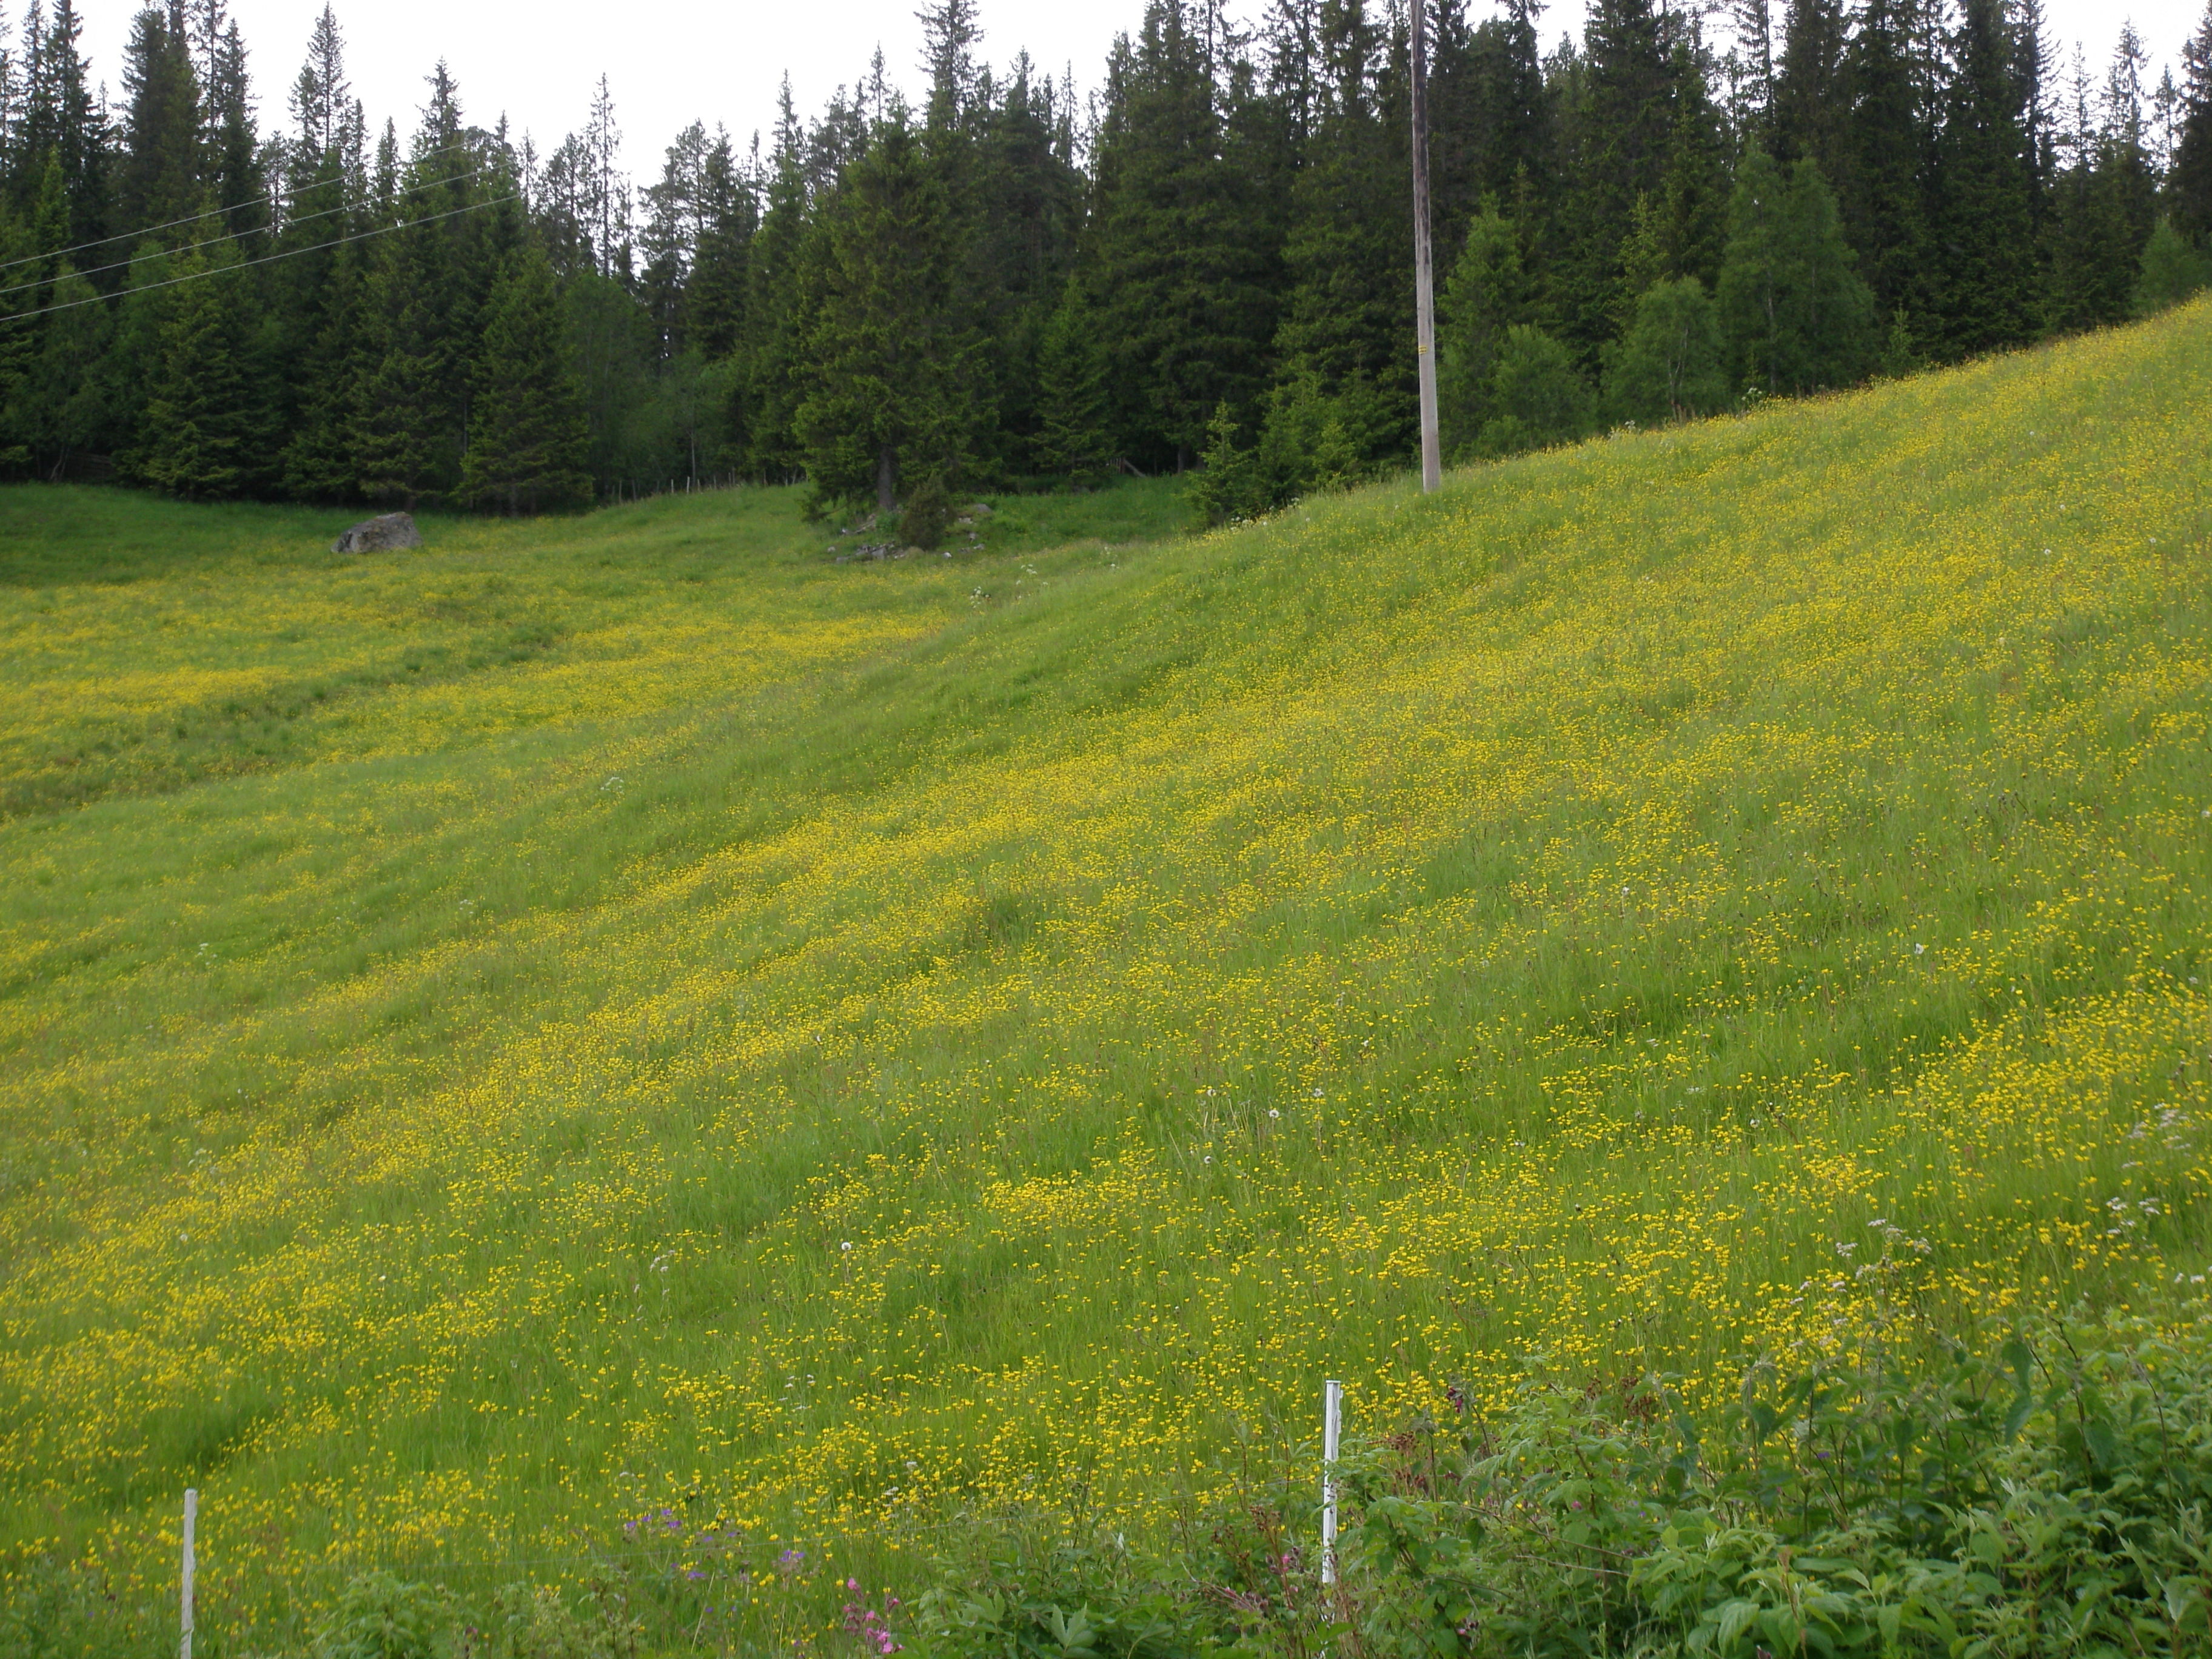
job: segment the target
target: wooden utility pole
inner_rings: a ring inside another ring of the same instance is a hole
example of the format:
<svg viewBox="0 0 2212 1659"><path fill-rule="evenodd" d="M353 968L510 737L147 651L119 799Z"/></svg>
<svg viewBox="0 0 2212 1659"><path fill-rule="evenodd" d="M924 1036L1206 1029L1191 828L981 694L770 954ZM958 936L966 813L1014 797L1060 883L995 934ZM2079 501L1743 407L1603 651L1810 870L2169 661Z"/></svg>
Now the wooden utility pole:
<svg viewBox="0 0 2212 1659"><path fill-rule="evenodd" d="M1434 318L1434 290L1428 160L1427 76L1425 0L1410 0L1412 143L1422 478L1424 493L1433 493L1440 488L1441 477Z"/></svg>

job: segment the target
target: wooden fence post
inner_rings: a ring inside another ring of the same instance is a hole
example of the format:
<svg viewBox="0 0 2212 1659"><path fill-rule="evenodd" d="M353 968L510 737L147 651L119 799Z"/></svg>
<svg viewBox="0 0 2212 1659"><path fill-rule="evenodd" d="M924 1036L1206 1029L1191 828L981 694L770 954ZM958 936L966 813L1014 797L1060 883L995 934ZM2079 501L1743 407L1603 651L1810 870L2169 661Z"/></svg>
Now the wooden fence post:
<svg viewBox="0 0 2212 1659"><path fill-rule="evenodd" d="M180 1599L181 1626L180 1659L191 1659L195 1618L196 1525L198 1495L195 1489L187 1489L184 1497Z"/></svg>
<svg viewBox="0 0 2212 1659"><path fill-rule="evenodd" d="M1339 1458L1342 1385L1338 1380L1325 1382L1323 1439L1322 1581L1324 1586L1334 1586L1338 1578L1336 1553L1337 1516L1335 1467Z"/></svg>

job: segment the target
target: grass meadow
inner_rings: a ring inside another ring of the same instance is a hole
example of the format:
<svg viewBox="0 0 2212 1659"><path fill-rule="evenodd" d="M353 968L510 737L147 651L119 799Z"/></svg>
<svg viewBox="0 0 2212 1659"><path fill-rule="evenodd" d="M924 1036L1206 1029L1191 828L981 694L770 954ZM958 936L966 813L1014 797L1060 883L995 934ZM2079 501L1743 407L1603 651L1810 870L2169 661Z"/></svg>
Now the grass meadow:
<svg viewBox="0 0 2212 1659"><path fill-rule="evenodd" d="M1729 1397L1749 1365L2074 1303L2148 1308L2206 1272L2212 1112L2212 306L1867 392L1459 471L1430 499L1400 483L1301 505L1262 525L1185 538L1164 481L1064 502L1008 501L954 556L839 564L790 491L677 496L556 523L428 522L422 552L343 560L325 550L345 516L26 486L0 492L0 1591L48 1652L172 1652L179 1497L201 1489L201 1656L291 1651L349 1571L555 1582L631 1552L697 1572L721 1644L832 1644L838 1580L899 1588L977 1516L1021 1511L1158 1540L1263 1461L1306 1456L1323 1377L1344 1377L1354 1428L1388 1431L1458 1389L1498 1402L1533 1366L1575 1378L1674 1373L1692 1404Z"/></svg>

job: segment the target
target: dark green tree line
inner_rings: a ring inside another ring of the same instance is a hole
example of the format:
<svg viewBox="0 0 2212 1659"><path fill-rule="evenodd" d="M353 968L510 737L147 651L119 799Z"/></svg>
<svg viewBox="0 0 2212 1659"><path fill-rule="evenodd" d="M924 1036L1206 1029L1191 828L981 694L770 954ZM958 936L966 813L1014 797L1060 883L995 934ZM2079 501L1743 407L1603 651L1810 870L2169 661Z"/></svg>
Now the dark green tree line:
<svg viewBox="0 0 2212 1659"><path fill-rule="evenodd" d="M1087 100L1016 52L993 67L975 0L938 0L923 15L915 103L878 54L810 121L785 96L764 138L693 122L634 190L611 92L600 82L581 130L546 149L471 117L441 64L408 127L371 131L347 75L339 20L325 8L277 111L257 98L247 46L223 0L157 0L133 18L109 102L83 52L75 0L33 0L0 72L0 464L17 477L115 477L183 495L552 511L710 476L811 482L822 505L876 512L1022 482L1095 487L1119 472L1212 468L1216 512L1236 517L1407 460L1414 445L1407 41L1403 12L1372 0L1271 0L1246 30L1212 0L1145 0ZM1460 0L1429 9L1441 376L1448 452L1486 455L1580 437L1604 422L1668 420L2121 321L2212 281L2212 15L2162 80L2131 29L2104 75L2063 78L2037 0L1741 0L1727 26L1656 0L1596 0L1582 34L1543 53L1534 0L1511 0L1478 21Z"/></svg>

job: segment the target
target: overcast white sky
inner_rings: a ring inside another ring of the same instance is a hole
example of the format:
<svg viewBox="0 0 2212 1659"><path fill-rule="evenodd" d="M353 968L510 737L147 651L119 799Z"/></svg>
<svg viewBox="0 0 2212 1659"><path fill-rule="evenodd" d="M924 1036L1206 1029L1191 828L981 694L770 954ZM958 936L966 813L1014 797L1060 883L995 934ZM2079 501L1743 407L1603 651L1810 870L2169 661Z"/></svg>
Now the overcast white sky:
<svg viewBox="0 0 2212 1659"><path fill-rule="evenodd" d="M813 113L839 83L854 81L879 43L893 70L912 87L920 39L914 0L728 0L720 3L586 4L579 0L337 0L354 88L376 124L393 114L404 133L421 100L421 78L441 55L453 68L469 117L489 126L502 111L546 148L584 123L590 89L602 71L611 79L630 171L644 178L658 173L660 149L691 118L726 124L741 142L772 124L778 79L788 69L802 112ZM1112 35L1137 25L1144 0L981 0L986 56L1001 64L1024 47L1055 76L1071 62L1082 90L1096 86ZM2107 58L2123 19L2131 15L2155 60L2170 62L2203 13L2204 0L2046 0L2059 40L2083 43L2094 66ZM246 38L265 124L283 120L285 98L322 0L229 0ZM96 74L115 91L119 50L138 0L80 0ZM1564 29L1580 30L1583 0L1554 0L1543 21L1547 51Z"/></svg>

